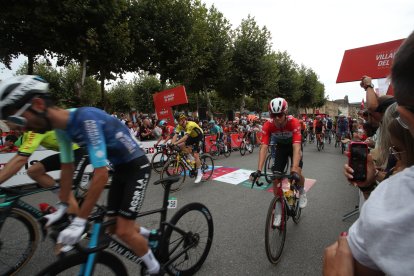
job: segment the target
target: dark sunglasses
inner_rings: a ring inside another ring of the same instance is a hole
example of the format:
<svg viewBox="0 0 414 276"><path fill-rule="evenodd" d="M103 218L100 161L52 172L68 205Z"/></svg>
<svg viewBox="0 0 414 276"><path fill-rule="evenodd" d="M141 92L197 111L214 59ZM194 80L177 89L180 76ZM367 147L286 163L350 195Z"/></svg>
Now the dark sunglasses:
<svg viewBox="0 0 414 276"><path fill-rule="evenodd" d="M22 116L21 116L24 112L30 108L32 104L31 103L27 103L19 109L15 114L7 117L7 121L17 126L21 127L25 127L27 124L27 119Z"/></svg>
<svg viewBox="0 0 414 276"><path fill-rule="evenodd" d="M284 116L286 114L284 113L272 113L271 116L273 118L277 117L280 118Z"/></svg>

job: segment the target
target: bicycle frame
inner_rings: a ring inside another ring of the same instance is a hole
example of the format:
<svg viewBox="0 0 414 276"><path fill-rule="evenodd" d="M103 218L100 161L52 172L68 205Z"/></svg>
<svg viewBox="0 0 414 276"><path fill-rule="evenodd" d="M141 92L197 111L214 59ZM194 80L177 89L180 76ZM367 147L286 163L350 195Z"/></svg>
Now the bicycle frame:
<svg viewBox="0 0 414 276"><path fill-rule="evenodd" d="M142 259L136 255L133 251L124 245L109 234L105 234L105 229L109 226L116 224L116 219L113 219L103 222L105 216L104 212L100 212L99 214L89 219L97 221L93 224L93 228L89 244L87 248L83 248L79 245L74 246L80 253L89 255L88 256L87 262L81 266L81 270L79 275L83 275L87 276L91 274L95 265L96 256L97 252L109 248L117 254L137 264L142 264ZM143 217L155 214L160 213L160 220L158 234L160 238L159 241L160 247L153 252L156 258L161 262L164 267L166 267L173 262L186 253L186 251L192 247L190 243L181 253L176 255L168 261L166 261L169 256L168 253L167 243L165 233L168 227L170 227L175 231L184 236L188 233L173 225L167 221L168 203L168 199L171 185L166 185L163 198L163 204L161 208L151 210L139 213L137 217ZM109 242L101 242L102 237L106 237ZM172 251L174 252L179 246L178 243Z"/></svg>

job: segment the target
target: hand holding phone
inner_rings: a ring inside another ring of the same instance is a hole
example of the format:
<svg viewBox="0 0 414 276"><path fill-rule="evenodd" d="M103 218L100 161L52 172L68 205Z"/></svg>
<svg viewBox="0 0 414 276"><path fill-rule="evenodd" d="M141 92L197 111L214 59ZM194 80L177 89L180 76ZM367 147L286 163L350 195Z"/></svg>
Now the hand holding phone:
<svg viewBox="0 0 414 276"><path fill-rule="evenodd" d="M354 173L353 174L353 181L365 181L367 177L367 162L368 148L366 143L360 142L351 142L349 146L349 160L348 162L349 166L353 169Z"/></svg>

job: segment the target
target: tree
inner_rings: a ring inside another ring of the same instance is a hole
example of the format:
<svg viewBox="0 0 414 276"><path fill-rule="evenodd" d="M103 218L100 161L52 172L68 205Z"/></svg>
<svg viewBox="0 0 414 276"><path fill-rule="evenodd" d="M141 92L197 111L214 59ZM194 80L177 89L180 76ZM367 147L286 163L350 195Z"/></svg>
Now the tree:
<svg viewBox="0 0 414 276"><path fill-rule="evenodd" d="M132 96L135 108L140 111L148 113L152 113L156 110L153 104L153 93L162 91L162 86L160 80L154 76L151 76L147 74L142 74L139 79L134 79L132 85Z"/></svg>
<svg viewBox="0 0 414 276"><path fill-rule="evenodd" d="M26 74L33 74L34 70L34 64L37 56L45 56L50 44L54 38L50 30L53 23L57 21L59 14L49 13L49 1L35 0L30 1L2 1L0 12L0 46L0 61L5 64L8 69L11 69L10 65L13 58L17 58L20 54L28 57L27 71Z"/></svg>
<svg viewBox="0 0 414 276"><path fill-rule="evenodd" d="M270 34L266 27L260 28L252 17L248 16L248 18L242 21L241 25L237 28L233 45L232 54L232 71L228 87L232 85L233 89L224 91L226 92L221 94L229 98L234 97L241 97L243 100L245 95L251 95L256 94L256 98L262 96L257 94L266 91L267 83L268 78L263 78L264 71L265 71L269 64L266 59L266 56L270 54L270 50L271 46L270 41ZM241 112L243 111L244 105L242 100Z"/></svg>
<svg viewBox="0 0 414 276"><path fill-rule="evenodd" d="M153 75L159 74L162 86L165 87L168 80L171 82L182 82L182 80L188 79L188 74L189 70L194 70L193 64L197 64L197 59L195 45L192 39L193 30L192 5L194 1L188 0L175 0L177 1L163 0L156 1L150 0L133 1L130 12L130 28L136 31L131 33L134 47L134 51L129 58L129 68L133 71L137 71L139 67Z"/></svg>

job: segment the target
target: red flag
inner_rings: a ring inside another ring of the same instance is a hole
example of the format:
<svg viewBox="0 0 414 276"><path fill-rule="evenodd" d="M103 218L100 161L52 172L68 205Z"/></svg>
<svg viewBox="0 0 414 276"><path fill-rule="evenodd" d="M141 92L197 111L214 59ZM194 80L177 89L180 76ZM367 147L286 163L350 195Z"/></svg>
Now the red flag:
<svg viewBox="0 0 414 276"><path fill-rule="evenodd" d="M360 109L362 110L366 109L364 107L364 99L362 99Z"/></svg>

